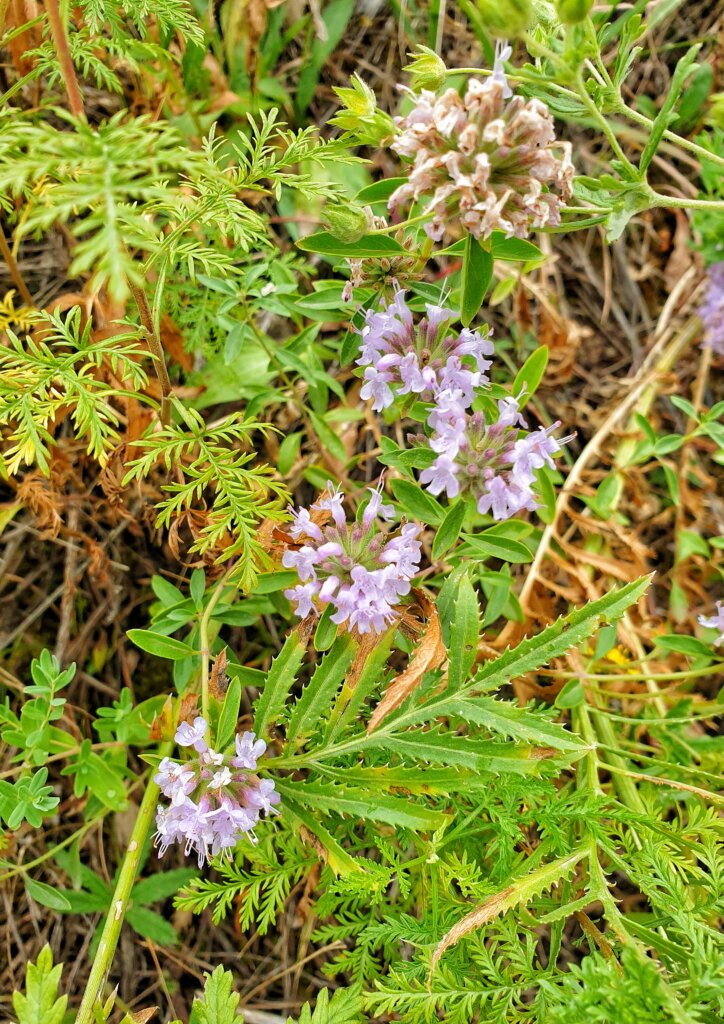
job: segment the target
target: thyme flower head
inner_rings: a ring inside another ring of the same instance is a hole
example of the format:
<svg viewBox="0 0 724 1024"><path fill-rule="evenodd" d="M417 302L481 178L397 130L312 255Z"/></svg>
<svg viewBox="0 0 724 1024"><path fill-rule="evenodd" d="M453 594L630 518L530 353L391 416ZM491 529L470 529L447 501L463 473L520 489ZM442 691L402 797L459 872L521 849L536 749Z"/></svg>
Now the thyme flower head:
<svg viewBox="0 0 724 1024"><path fill-rule="evenodd" d="M450 499L462 495L472 495L480 514L490 513L495 520L505 520L523 510L535 510L539 504L532 488L538 470L546 465L554 469L554 458L571 438L556 439L550 435L560 424L526 433L520 431L527 426L520 413L519 401L511 397L498 402L498 419L490 424L482 412L469 413L463 410L454 392L445 392L440 395L428 421L433 430L429 446L438 454L432 465L421 473L420 480L434 496L444 491Z"/></svg>
<svg viewBox="0 0 724 1024"><path fill-rule="evenodd" d="M410 592L412 579L419 568L421 545L418 539L420 528L414 524L404 524L399 532L393 536L383 531L383 523L394 517L394 508L382 503L381 489L370 489L371 497L359 522L348 523L343 507L344 494L337 488L328 491L309 509L292 510L293 521L290 531L293 538L302 544L299 548L287 550L282 559L284 567L296 569L301 583L284 592L300 618L315 613L330 604L335 610L330 619L337 624L347 623L361 633L382 633L397 618L400 599Z"/></svg>
<svg viewBox="0 0 724 1024"><path fill-rule="evenodd" d="M716 601L716 614L710 617L699 616L698 620L699 624L705 627L718 630L720 634L714 642L717 646L724 643L724 601Z"/></svg>
<svg viewBox="0 0 724 1024"><path fill-rule="evenodd" d="M487 239L495 230L524 239L532 229L560 224L560 201L571 196L573 168L570 143L556 141L553 118L543 101L515 96L507 100L508 86L504 74L499 73L483 81L470 78L464 98L452 87L439 96L423 89L410 113L395 120L401 130L390 147L402 157L414 160L407 182L398 187L389 198L389 210L395 214L412 201L427 200L423 211L433 217L424 227L430 238L440 241L449 223L456 221L475 238Z"/></svg>
<svg viewBox="0 0 724 1024"><path fill-rule="evenodd" d="M481 333L467 328L457 333L448 330L456 315L444 307L427 304L425 316L416 326L402 291L397 291L390 303L383 301L381 311L367 311L361 332L362 344L358 365L364 367L364 382L360 394L363 399L372 401L373 410L379 411L393 404L397 396L413 394L426 401L445 389L456 389L467 406L472 404L477 387L488 381L486 372L492 364L486 357L494 352L485 327Z"/></svg>
<svg viewBox="0 0 724 1024"><path fill-rule="evenodd" d="M174 843L182 844L186 855L196 851L199 866L212 857L230 855L232 850L243 837L256 842L254 830L262 812L268 815L280 800L273 781L260 778L254 773L259 759L266 750L266 744L251 732L236 735L234 753L224 754L212 750L206 743L207 723L203 717L197 717L193 723L181 723L174 736L178 745L194 749L195 757L182 762L166 757L160 762L154 780L169 802L168 806L159 805L157 809L155 843L159 848L159 858Z"/></svg>
<svg viewBox="0 0 724 1024"><path fill-rule="evenodd" d="M713 350L717 355L724 355L724 260L711 265L708 269L708 286L704 302L699 310L706 332L705 345Z"/></svg>

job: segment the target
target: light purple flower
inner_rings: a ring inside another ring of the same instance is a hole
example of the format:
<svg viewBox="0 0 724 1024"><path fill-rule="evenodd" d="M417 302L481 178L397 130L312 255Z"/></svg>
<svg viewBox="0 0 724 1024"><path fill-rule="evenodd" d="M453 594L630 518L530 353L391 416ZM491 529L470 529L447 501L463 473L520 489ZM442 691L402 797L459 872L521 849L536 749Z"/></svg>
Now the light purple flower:
<svg viewBox="0 0 724 1024"><path fill-rule="evenodd" d="M434 431L428 443L437 456L430 466L421 472L420 481L434 496L445 492L449 498L467 495L473 495L478 512L491 515L495 520L505 520L523 510L534 510L538 504L532 488L538 471L545 465L554 468L553 458L571 438L555 439L549 435L559 424L522 435L519 427L525 423L520 414L519 401L511 397L498 401L498 419L489 424L482 412L467 413L457 404L454 392L442 393L440 406L433 409L427 421Z"/></svg>
<svg viewBox="0 0 724 1024"><path fill-rule="evenodd" d="M421 550L418 525L407 523L397 534L389 535L383 531L383 523L394 516L394 506L382 504L381 482L377 489L370 488L371 497L358 522L348 523L341 507L343 496L339 490L334 490L335 502L326 495L312 506L312 511L329 511L333 520L321 529L322 538L300 535L297 539L306 541L300 551L313 552L300 560L298 551L286 551L281 561L287 568L296 568L305 582L285 591L285 595L294 605L297 616L304 617L329 605L333 608L332 621L336 624L347 624L361 633L382 632L397 619L400 599L409 593L411 580L418 570Z"/></svg>
<svg viewBox="0 0 724 1024"><path fill-rule="evenodd" d="M241 735L237 734L235 742L235 747L236 753L231 762L232 766L253 770L256 768L258 759L263 756L266 750L266 743L260 739L257 740L254 732L246 732Z"/></svg>
<svg viewBox="0 0 724 1024"><path fill-rule="evenodd" d="M254 829L262 812L269 814L280 799L273 780L259 778L254 772L258 759L265 751L267 745L250 731L235 737L235 754L220 754L205 747L199 751L193 739L198 722L206 723L198 717L192 725L177 730L177 743L197 750L197 756L187 761L178 762L166 757L161 761L154 779L170 802L169 806L159 805L157 810L155 843L161 857L171 844L177 843L184 846L185 855L196 852L200 868L211 857L228 855L242 838L256 842Z"/></svg>
<svg viewBox="0 0 724 1024"><path fill-rule="evenodd" d="M708 269L708 286L704 302L700 308L700 315L704 325L706 333L704 344L712 349L718 355L724 355L724 261L712 264Z"/></svg>
<svg viewBox="0 0 724 1024"><path fill-rule="evenodd" d="M701 615L698 619L699 624L707 628L715 629L719 631L720 635L713 641L716 646L721 645L724 641L724 601L716 601L716 611L715 615L708 617Z"/></svg>
<svg viewBox="0 0 724 1024"><path fill-rule="evenodd" d="M194 721L192 725L187 722L182 722L179 726L176 732L175 737L176 742L181 746L192 746L198 753L204 753L208 749L205 738L208 727L207 723L204 718L199 716Z"/></svg>
<svg viewBox="0 0 724 1024"><path fill-rule="evenodd" d="M476 332L467 328L458 333L449 330L455 314L446 308L430 304L426 306L426 315L416 325L401 290L380 310L367 312L364 326L361 330L362 345L357 364L364 368L364 380L360 394L364 400L371 400L373 410L379 411L392 405L397 396L414 395L427 402L445 389L460 391L459 401L467 408L473 403L476 388L488 380L486 373L492 362L484 357L493 353L493 345L488 336L488 328Z"/></svg>

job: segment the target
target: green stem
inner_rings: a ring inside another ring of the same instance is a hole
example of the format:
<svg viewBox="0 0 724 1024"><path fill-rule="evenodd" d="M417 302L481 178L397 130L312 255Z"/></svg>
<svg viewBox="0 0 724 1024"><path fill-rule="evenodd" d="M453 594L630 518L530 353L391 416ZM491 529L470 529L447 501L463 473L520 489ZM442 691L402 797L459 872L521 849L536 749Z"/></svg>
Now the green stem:
<svg viewBox="0 0 724 1024"><path fill-rule="evenodd" d="M724 168L724 158L685 138L667 129L663 134L663 138L696 155L700 160L704 160ZM653 126L653 121L646 116L630 108L622 101L618 112L650 131Z"/></svg>
<svg viewBox="0 0 724 1024"><path fill-rule="evenodd" d="M149 779L138 813L121 868L85 990L75 1024L95 1024L95 1008L112 963L126 912L128 908L131 891L136 879L144 846L149 833L158 801L159 787ZM159 749L161 757L170 755L174 745L168 742Z"/></svg>
<svg viewBox="0 0 724 1024"><path fill-rule="evenodd" d="M656 192L652 192L652 205L659 207L677 208L686 209L698 209L715 211L720 213L724 211L724 200L710 200L689 198L669 197Z"/></svg>
<svg viewBox="0 0 724 1024"><path fill-rule="evenodd" d="M419 224L431 219L433 214L428 212L417 215L405 221L382 228L371 233L374 235L381 235L393 233L405 228Z"/></svg>

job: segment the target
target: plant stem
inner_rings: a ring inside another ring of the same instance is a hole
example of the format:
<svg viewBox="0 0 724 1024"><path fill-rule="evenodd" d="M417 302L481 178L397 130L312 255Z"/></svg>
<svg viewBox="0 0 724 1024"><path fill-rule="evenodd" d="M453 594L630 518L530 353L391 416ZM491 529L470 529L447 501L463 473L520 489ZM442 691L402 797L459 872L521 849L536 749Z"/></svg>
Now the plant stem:
<svg viewBox="0 0 724 1024"><path fill-rule="evenodd" d="M69 106L73 116L79 119L85 119L84 104L76 76L71 54L69 42L62 20L58 0L45 0L46 7L53 44L57 55L68 97Z"/></svg>
<svg viewBox="0 0 724 1024"><path fill-rule="evenodd" d="M131 891L135 882L144 846L150 830L160 791L153 781L149 779L137 816L127 850L124 856L109 909L75 1024L94 1024L96 1003L101 994L105 980L112 963L125 915L128 909ZM174 745L168 741L158 750L161 756L169 756Z"/></svg>
<svg viewBox="0 0 724 1024"><path fill-rule="evenodd" d="M170 421L170 398L172 390L165 359L165 354L160 340L154 329L153 320L149 304L144 290L129 279L128 283L137 306L142 325L145 331L147 345L153 357L154 366L161 390L160 420L163 426L167 426Z"/></svg>
<svg viewBox="0 0 724 1024"><path fill-rule="evenodd" d="M34 308L35 303L19 270L17 263L4 234L0 227L0 253L5 261L12 279L19 292L21 297L26 305L31 308Z"/></svg>

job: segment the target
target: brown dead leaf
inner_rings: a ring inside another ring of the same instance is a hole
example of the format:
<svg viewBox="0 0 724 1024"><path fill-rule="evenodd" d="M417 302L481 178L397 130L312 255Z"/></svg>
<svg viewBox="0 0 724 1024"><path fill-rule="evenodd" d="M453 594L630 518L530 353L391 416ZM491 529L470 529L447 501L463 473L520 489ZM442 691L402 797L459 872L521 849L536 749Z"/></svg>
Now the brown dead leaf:
<svg viewBox="0 0 724 1024"><path fill-rule="evenodd" d="M515 892L515 886L509 886L489 898L460 920L445 934L436 947L432 956L428 978L430 979L438 962L446 950L457 943L460 939L486 924L498 916L506 907L507 902Z"/></svg>
<svg viewBox="0 0 724 1024"><path fill-rule="evenodd" d="M197 716L198 693L192 692L186 693L180 698L178 714L178 722L180 723L185 721L191 723Z"/></svg>
<svg viewBox="0 0 724 1024"><path fill-rule="evenodd" d="M37 472L32 472L25 476L17 488L16 494L17 498L33 515L39 528L50 536L57 537L62 526L60 497L52 491L49 481Z"/></svg>
<svg viewBox="0 0 724 1024"><path fill-rule="evenodd" d="M149 739L154 742L159 742L172 738L174 731L173 700L169 695L164 703L160 713L155 715L151 724L149 732Z"/></svg>
<svg viewBox="0 0 724 1024"><path fill-rule="evenodd" d="M130 1016L134 1023L135 1024L146 1024L156 1013L159 1007L152 1007L145 1009L131 1012Z"/></svg>
<svg viewBox="0 0 724 1024"><path fill-rule="evenodd" d="M375 709L368 724L367 733L371 733L392 711L396 710L419 685L425 673L439 667L446 660L446 651L442 639L439 616L434 604L422 590L413 590L414 595L427 621L427 627L423 634L422 639L406 669L392 681L384 696Z"/></svg>
<svg viewBox="0 0 724 1024"><path fill-rule="evenodd" d="M164 314L161 319L159 333L160 340L164 350L170 356L171 360L188 373L193 369L193 357L185 348L183 342L183 336L173 321L168 315Z"/></svg>
<svg viewBox="0 0 724 1024"><path fill-rule="evenodd" d="M229 685L229 679L226 671L228 662L227 649L223 648L214 660L210 670L209 681L209 694L219 700L223 700Z"/></svg>

